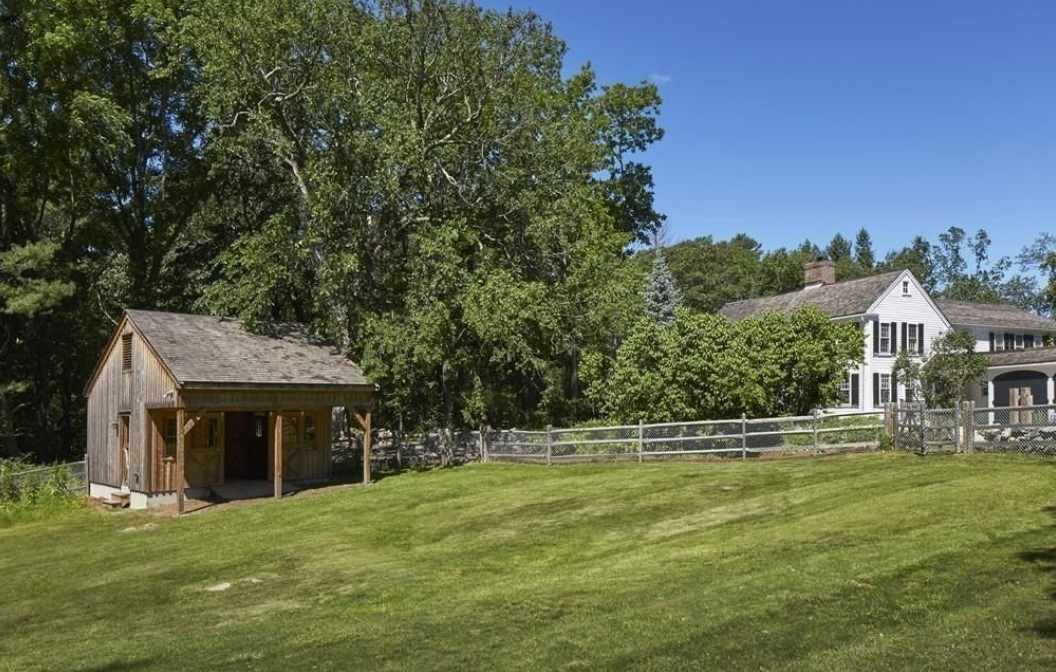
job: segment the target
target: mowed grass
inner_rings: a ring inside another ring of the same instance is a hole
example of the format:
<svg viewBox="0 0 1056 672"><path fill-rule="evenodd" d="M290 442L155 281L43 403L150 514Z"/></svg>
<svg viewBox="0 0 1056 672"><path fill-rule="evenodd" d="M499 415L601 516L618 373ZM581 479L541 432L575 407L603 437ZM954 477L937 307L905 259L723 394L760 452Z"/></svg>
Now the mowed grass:
<svg viewBox="0 0 1056 672"><path fill-rule="evenodd" d="M246 669L251 670L702 670L1056 669L1056 464L1023 458L982 455L920 458L894 453L760 463L543 466L482 465L386 478L376 485L259 503L175 519L135 514L84 511L0 530L0 669L16 670Z"/></svg>

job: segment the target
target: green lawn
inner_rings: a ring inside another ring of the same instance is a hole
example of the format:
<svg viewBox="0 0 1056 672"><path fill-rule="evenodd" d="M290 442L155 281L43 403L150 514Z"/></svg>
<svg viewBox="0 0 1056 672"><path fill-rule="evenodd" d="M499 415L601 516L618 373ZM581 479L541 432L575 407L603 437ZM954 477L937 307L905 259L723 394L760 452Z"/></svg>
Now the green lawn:
<svg viewBox="0 0 1056 672"><path fill-rule="evenodd" d="M134 514L79 511L58 518L0 529L0 670L86 670L191 669L314 670L612 669L677 670L1056 669L1056 463L1001 456L915 457L890 453L767 462L578 465L559 467L488 465L389 477L376 485L248 505L179 519Z"/></svg>

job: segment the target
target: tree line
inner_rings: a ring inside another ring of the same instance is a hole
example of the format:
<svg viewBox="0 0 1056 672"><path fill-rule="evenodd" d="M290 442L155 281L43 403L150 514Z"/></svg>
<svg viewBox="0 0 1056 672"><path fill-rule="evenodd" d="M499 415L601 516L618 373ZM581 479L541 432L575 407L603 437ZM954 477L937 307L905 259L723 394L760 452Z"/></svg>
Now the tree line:
<svg viewBox="0 0 1056 672"><path fill-rule="evenodd" d="M573 423L600 414L599 370L646 315L647 244L665 221L654 205L652 172L639 155L662 138L659 91L650 83L601 85L590 66L563 75L566 47L543 18L531 12L493 11L454 0L317 0L313 2L198 0L7 0L0 7L0 451L51 460L81 453L84 444L84 384L124 307L233 315L261 333L293 320L341 346L381 387L379 422L415 426L523 426ZM859 237L848 258L846 243L768 252L745 235L728 241L696 240L666 250L674 278L668 289L688 309L713 312L723 301L797 288L804 258L830 253L844 277L888 264L943 262L933 270L939 283L964 260L913 246L880 263ZM1035 252L1036 268L1052 268L1053 239L1040 239Z"/></svg>
<svg viewBox="0 0 1056 672"><path fill-rule="evenodd" d="M663 256L681 291L683 305L694 310L713 312L729 301L794 291L803 285L803 263L826 258L834 262L837 280L850 280L888 271L910 269L932 295L946 299L986 303L1010 303L1044 315L1056 313L1056 236L1042 232L1014 258L1005 256L994 258L991 253L992 240L985 228L970 234L960 227L950 227L933 241L918 235L906 245L880 256L875 249L868 229L860 228L852 241L838 232L825 247L807 240L797 247L765 250L760 242L743 233L722 241L708 235L664 248ZM651 250L641 254L643 268L651 264L655 252Z"/></svg>

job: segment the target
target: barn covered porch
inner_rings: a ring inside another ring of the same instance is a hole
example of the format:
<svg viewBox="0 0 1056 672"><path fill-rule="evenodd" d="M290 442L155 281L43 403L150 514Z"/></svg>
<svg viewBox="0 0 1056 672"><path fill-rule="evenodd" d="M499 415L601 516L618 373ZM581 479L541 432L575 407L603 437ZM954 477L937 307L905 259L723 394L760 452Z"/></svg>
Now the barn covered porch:
<svg viewBox="0 0 1056 672"><path fill-rule="evenodd" d="M233 388L183 388L169 401L149 405L147 413L151 443L151 479L156 494L173 494L178 513L183 513L187 496L233 499L266 495L280 497L299 487L332 480L331 434L334 408L345 408L345 415L355 421L364 436L362 481L370 482L370 435L373 389L325 389L303 386L261 389Z"/></svg>

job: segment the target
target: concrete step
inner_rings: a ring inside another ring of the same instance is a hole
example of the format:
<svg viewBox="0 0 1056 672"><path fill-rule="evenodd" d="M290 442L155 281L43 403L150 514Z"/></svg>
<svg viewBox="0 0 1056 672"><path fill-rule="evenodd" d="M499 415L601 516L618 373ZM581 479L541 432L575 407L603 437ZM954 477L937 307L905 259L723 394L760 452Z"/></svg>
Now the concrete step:
<svg viewBox="0 0 1056 672"><path fill-rule="evenodd" d="M102 501L106 504L113 507L122 508L129 505L130 497L130 493L126 492L118 492L114 493L110 493L108 499Z"/></svg>

